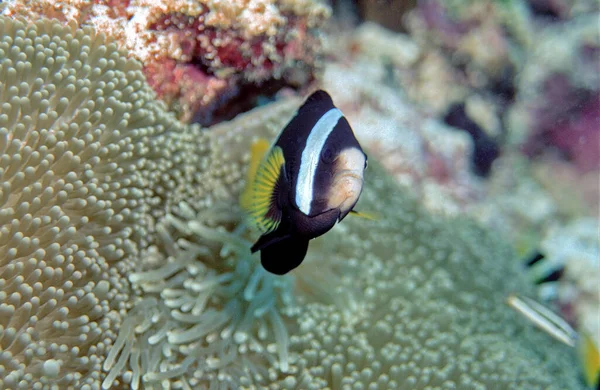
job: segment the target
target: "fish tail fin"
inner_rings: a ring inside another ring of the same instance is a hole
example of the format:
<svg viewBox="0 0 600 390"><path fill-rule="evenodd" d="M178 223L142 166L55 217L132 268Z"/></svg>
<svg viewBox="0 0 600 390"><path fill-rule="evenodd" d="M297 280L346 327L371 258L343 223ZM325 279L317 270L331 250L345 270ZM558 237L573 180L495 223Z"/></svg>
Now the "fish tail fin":
<svg viewBox="0 0 600 390"><path fill-rule="evenodd" d="M579 331L580 336L578 348L582 364L583 364L583 371L586 382L589 386L596 389L600 387L600 352L595 340L585 331Z"/></svg>
<svg viewBox="0 0 600 390"><path fill-rule="evenodd" d="M240 196L240 204L241 208L247 211L252 208L253 192L253 187L257 172L261 162L268 151L270 144L265 138L260 138L254 142L251 147L251 155L246 177L246 184Z"/></svg>
<svg viewBox="0 0 600 390"><path fill-rule="evenodd" d="M356 216L361 218L373 221L377 221L381 219L381 217L377 214L373 212L368 212L351 210L350 213L351 213Z"/></svg>
<svg viewBox="0 0 600 390"><path fill-rule="evenodd" d="M301 264L305 257L308 249L309 240L303 237L289 236L265 246L261 250L261 263L264 269L269 272L278 275L284 275L297 267Z"/></svg>
<svg viewBox="0 0 600 390"><path fill-rule="evenodd" d="M529 280L538 287L538 295L545 300L551 300L556 298L558 294L558 283L564 273L564 265L557 264L555 262L548 260L544 254L538 250L537 250L530 253L523 261L526 268L526 274Z"/></svg>

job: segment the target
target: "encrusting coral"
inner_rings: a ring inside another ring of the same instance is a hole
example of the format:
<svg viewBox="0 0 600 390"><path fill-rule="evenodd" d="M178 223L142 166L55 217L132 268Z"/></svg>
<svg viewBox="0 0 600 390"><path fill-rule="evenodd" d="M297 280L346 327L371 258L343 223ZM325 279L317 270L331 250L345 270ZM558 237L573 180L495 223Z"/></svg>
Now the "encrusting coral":
<svg viewBox="0 0 600 390"><path fill-rule="evenodd" d="M42 16L93 27L114 39L127 50L128 55L141 61L144 66L143 71L156 93L182 121L209 124L219 120L212 115L224 106L231 110L239 105L226 105L236 98L244 99L246 89L253 91L264 84L277 88L286 85L298 87L312 79L320 61L320 41L317 31L330 15L330 8L320 0L170 0L166 1L146 0L95 0L91 1L73 0L11 0L0 6L8 16L22 15L33 21Z"/></svg>
<svg viewBox="0 0 600 390"><path fill-rule="evenodd" d="M350 218L313 244L306 261L291 277L277 277L266 273L249 253L250 240L235 206L251 140L258 136L273 137L295 111L298 101L283 101L208 130L180 125L154 98L141 73L140 65L118 53L116 45L91 31L44 20L31 24L0 17L0 172L2 180L0 227L0 367L2 388L157 388L284 388L288 389L351 388L483 388L493 386L516 388L578 388L577 375L568 350L534 328L504 304L508 293L531 293L503 243L464 220L435 219L416 205L376 163L370 165L365 190L358 208L380 214L380 221L365 222Z"/></svg>

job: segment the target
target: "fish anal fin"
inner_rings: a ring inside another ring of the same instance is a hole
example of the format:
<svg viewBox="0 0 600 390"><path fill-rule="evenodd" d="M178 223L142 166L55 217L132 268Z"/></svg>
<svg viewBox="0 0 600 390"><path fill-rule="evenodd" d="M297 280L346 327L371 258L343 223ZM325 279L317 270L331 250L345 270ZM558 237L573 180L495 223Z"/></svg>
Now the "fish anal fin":
<svg viewBox="0 0 600 390"><path fill-rule="evenodd" d="M251 253L254 253L270 245L272 245L278 242L286 239L290 237L290 234L281 233L278 229L278 231L274 231L269 233L263 234L251 248Z"/></svg>
<svg viewBox="0 0 600 390"><path fill-rule="evenodd" d="M293 236L289 236L280 240L271 243L267 246L261 249L261 264L268 272L279 275L284 275L300 265L306 256L309 241L305 238Z"/></svg>
<svg viewBox="0 0 600 390"><path fill-rule="evenodd" d="M583 366L584 376L589 387L596 388L600 387L600 352L596 343L586 331L580 331L580 337L578 349Z"/></svg>
<svg viewBox="0 0 600 390"><path fill-rule="evenodd" d="M278 227L282 217L282 211L279 202L281 192L284 188L285 184L285 177L283 172L283 168L285 163L282 149L278 146L274 146L265 157L261 160L256 169L252 182L249 182L247 192L242 198L241 206L247 212L254 224L265 233L273 232Z"/></svg>
<svg viewBox="0 0 600 390"><path fill-rule="evenodd" d="M352 211L349 212L355 216L365 219L373 221L377 221L381 219L380 216L375 213L371 212L368 212L351 210Z"/></svg>

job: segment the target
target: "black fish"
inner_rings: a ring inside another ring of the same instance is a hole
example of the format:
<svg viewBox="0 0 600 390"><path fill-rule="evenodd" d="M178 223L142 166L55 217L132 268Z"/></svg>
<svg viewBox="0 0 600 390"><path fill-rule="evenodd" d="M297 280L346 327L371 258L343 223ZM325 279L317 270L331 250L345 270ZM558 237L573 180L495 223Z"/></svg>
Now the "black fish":
<svg viewBox="0 0 600 390"><path fill-rule="evenodd" d="M309 240L324 234L351 212L359 198L363 184L363 172L367 165L367 158L355 137L349 124L341 112L334 105L331 98L326 92L319 90L311 95L299 109L295 116L282 131L277 140L259 161L261 153L268 148L266 140L253 145L253 157L249 172L249 179L240 203L256 224L263 230L263 234L251 249L253 253L261 250L261 263L267 271L281 275L299 266L306 254Z"/></svg>

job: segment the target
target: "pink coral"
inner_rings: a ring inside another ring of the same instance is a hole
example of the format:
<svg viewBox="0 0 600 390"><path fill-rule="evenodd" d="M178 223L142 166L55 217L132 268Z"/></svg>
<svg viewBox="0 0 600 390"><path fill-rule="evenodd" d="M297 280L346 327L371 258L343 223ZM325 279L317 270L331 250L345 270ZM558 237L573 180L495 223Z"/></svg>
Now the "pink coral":
<svg viewBox="0 0 600 390"><path fill-rule="evenodd" d="M34 2L23 0L13 0L3 12L10 15L23 15L31 19L41 16L51 16L65 21L91 25L113 38L133 57L144 63L144 72L158 95L184 121L195 120L207 125L214 122L212 112L227 105L249 88L254 91L265 84L298 87L312 80L319 63L321 43L317 33L318 29L330 15L330 9L318 0L171 0L167 1L147 0L64 0L41 0Z"/></svg>
<svg viewBox="0 0 600 390"><path fill-rule="evenodd" d="M160 66L146 66L145 70L149 79L155 80L159 79L160 83L151 83L164 101L177 101L183 114L182 119L187 120L194 119L204 124L211 124L213 120L211 113L234 97L238 96L247 85L259 85L274 80L284 79L284 83L299 86L292 68L305 65L305 74L300 80L303 84L311 79L316 59L314 55L319 44L317 37L308 31L306 21L302 18L290 15L286 17L287 24L273 35L268 37L263 34L250 38L246 37L244 31L239 29L223 29L207 26L205 14L192 18L180 13L163 15L157 22L150 25L150 31L170 34L174 43L181 51L177 66L178 74L170 75L170 69Z"/></svg>
<svg viewBox="0 0 600 390"><path fill-rule="evenodd" d="M581 174L600 169L600 152L598 148L600 141L600 92L574 87L566 74L552 74L546 80L543 87L544 99L532 109L533 130L523 149L528 156L535 156L547 152L548 146L563 158L573 163Z"/></svg>

